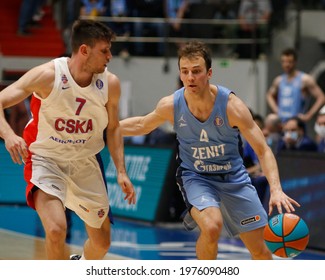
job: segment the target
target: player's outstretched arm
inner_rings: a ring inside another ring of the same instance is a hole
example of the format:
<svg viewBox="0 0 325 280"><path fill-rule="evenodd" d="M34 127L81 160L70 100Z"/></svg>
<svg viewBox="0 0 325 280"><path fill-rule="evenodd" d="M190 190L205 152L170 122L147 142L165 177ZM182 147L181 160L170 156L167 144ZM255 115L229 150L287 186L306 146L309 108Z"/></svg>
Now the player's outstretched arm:
<svg viewBox="0 0 325 280"><path fill-rule="evenodd" d="M121 131L123 136L129 136L144 135L149 133L164 123L164 122L169 121L173 124L173 96L171 95L161 99L158 103L155 109L151 112L143 116L131 117L120 121Z"/></svg>

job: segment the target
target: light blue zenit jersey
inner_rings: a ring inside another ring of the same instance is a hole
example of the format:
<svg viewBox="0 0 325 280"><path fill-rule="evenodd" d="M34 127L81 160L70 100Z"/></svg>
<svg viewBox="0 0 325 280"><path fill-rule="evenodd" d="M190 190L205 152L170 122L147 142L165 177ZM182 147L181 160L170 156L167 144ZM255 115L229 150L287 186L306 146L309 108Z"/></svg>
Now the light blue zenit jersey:
<svg viewBox="0 0 325 280"><path fill-rule="evenodd" d="M300 113L305 113L305 103L306 101L301 91L302 87L302 78L303 72L299 72L293 79L289 81L287 74L283 74L279 85L278 98L278 102L279 110L278 114L283 123L290 118L296 116Z"/></svg>
<svg viewBox="0 0 325 280"><path fill-rule="evenodd" d="M195 118L187 106L184 96L184 88L177 90L174 94L174 127L179 144L178 150L178 159L182 168L203 174L224 174L237 172L241 169L241 175L246 172L243 164L242 153L242 143L238 129L230 127L227 117L226 111L229 95L232 91L224 87L217 85L218 90L213 110L209 118L204 123Z"/></svg>

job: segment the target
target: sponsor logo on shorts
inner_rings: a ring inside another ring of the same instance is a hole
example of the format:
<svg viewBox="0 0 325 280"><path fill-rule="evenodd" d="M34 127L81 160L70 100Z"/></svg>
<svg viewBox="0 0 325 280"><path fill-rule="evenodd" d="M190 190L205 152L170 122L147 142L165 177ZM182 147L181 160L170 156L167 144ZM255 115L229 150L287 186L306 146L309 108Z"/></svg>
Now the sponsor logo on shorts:
<svg viewBox="0 0 325 280"><path fill-rule="evenodd" d="M245 225L250 224L256 222L258 222L260 220L260 216L258 215L251 217L245 219L240 222L241 225Z"/></svg>
<svg viewBox="0 0 325 280"><path fill-rule="evenodd" d="M89 209L88 209L84 206L80 204L79 203L79 207L83 210L88 213L89 211Z"/></svg>
<svg viewBox="0 0 325 280"><path fill-rule="evenodd" d="M98 212L98 217L101 218L105 215L105 211L102 209L101 208Z"/></svg>

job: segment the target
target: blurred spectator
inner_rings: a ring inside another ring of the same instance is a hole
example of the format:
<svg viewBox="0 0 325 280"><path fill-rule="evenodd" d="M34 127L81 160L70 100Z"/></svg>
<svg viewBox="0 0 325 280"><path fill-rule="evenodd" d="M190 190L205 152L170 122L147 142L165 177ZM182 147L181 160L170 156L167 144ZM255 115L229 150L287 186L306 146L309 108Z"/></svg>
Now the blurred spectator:
<svg viewBox="0 0 325 280"><path fill-rule="evenodd" d="M281 63L284 73L278 76L273 80L272 84L267 93L267 102L273 112L279 115L282 122L284 122L292 117L297 116L305 122L310 120L318 111L325 101L325 96L321 89L317 84L314 78L310 75L298 70L296 67L297 61L297 52L293 49L289 48L284 50L281 55ZM313 97L315 100L314 104L310 107L308 97Z"/></svg>
<svg viewBox="0 0 325 280"><path fill-rule="evenodd" d="M238 13L239 24L238 35L239 39L251 39L255 40L262 39L267 39L269 32L269 21L271 16L272 10L271 4L269 0L241 0ZM237 52L240 58L256 58L261 55L265 55L267 52L267 43L260 43L255 45L255 41L251 44L241 44L237 46ZM257 24L261 20L265 20L267 24ZM256 46L256 49L253 47Z"/></svg>
<svg viewBox="0 0 325 280"><path fill-rule="evenodd" d="M83 4L81 0L62 0L60 1L61 7L61 12L64 13L62 21L62 25L64 28L71 29L71 27L74 21L79 18L80 14L81 7Z"/></svg>
<svg viewBox="0 0 325 280"><path fill-rule="evenodd" d="M116 42L113 47L113 54L118 53L122 57L126 59L130 57L130 43L127 42L127 39L130 37L132 29L132 22L110 21L109 20L108 24L118 36L123 36L125 41L121 42ZM107 10L106 15L110 17L132 17L132 6L133 8L132 0L107 0Z"/></svg>
<svg viewBox="0 0 325 280"><path fill-rule="evenodd" d="M272 8L272 12L270 20L270 29L277 28L282 28L286 27L286 13L288 5L290 1L291 0L271 0Z"/></svg>
<svg viewBox="0 0 325 280"><path fill-rule="evenodd" d="M181 22L176 20L178 19L182 19L187 5L187 0L167 0L165 1L166 9L166 16L167 18L172 20L170 26L171 24L172 29L170 33L170 35L178 34L177 35L182 34L180 33L181 27Z"/></svg>
<svg viewBox="0 0 325 280"><path fill-rule="evenodd" d="M215 0L216 6L216 11L214 15L214 19L223 20L234 20L238 18L238 6L240 0ZM214 38L234 39L237 38L238 26L235 24L228 24L224 25L216 25L214 28ZM229 56L233 56L236 51L236 44L230 44L226 45L224 44L220 46L223 57Z"/></svg>
<svg viewBox="0 0 325 280"><path fill-rule="evenodd" d="M264 123L263 133L266 139L266 141L269 146L274 154L275 155L278 153L279 149L279 143L281 142L282 136L282 124L280 119L277 114L271 113L266 116Z"/></svg>
<svg viewBox="0 0 325 280"><path fill-rule="evenodd" d="M184 30L182 29L182 25L181 21L184 17L187 8L188 2L187 0L165 0L166 10L166 16L169 21L168 36L171 37L177 37L181 38L184 37ZM180 42L177 46L178 47L182 46Z"/></svg>
<svg viewBox="0 0 325 280"><path fill-rule="evenodd" d="M103 16L105 13L107 8L106 5L105 0L80 0L82 1L82 5L80 9L80 16L89 16L94 18L98 16Z"/></svg>
<svg viewBox="0 0 325 280"><path fill-rule="evenodd" d="M138 21L134 23L134 37L154 37L161 38L161 42L158 43L140 42L135 43L135 54L142 56L150 56L163 55L165 50L164 45L164 38L167 34L167 31L165 31L165 22L149 22L149 19L147 22L143 21ZM134 12L133 16L137 17L150 18L165 18L165 0L134 0Z"/></svg>
<svg viewBox="0 0 325 280"><path fill-rule="evenodd" d="M216 11L214 17L216 19L237 19L238 15L238 4L239 0L216 0L214 1L216 4Z"/></svg>
<svg viewBox="0 0 325 280"><path fill-rule="evenodd" d="M213 19L216 13L217 9L217 4L215 0L206 1L204 0L186 0L186 8L184 12L184 19L200 19L204 20ZM184 35L189 38L214 38L214 26L210 24L200 23L194 23L192 24L188 23L183 25Z"/></svg>
<svg viewBox="0 0 325 280"><path fill-rule="evenodd" d="M296 117L292 117L284 124L283 129L283 135L284 135L280 144L279 150L284 151L282 150L310 151L317 151L317 145L306 133L306 129L305 124L300 118Z"/></svg>
<svg viewBox="0 0 325 280"><path fill-rule="evenodd" d="M39 25L37 21L36 22L34 16L39 15L41 8L43 5L45 1L43 0L22 0L18 19L18 26L17 35L22 36L26 36L31 35L30 28L31 28L36 25L35 24Z"/></svg>
<svg viewBox="0 0 325 280"><path fill-rule="evenodd" d="M65 53L60 56L70 56L72 51L71 46L70 40L71 36L71 28L74 21L78 19L80 15L80 11L83 4L80 0L57 0L57 5L59 6L60 16L60 24L63 31L62 34L63 39L65 46Z"/></svg>
<svg viewBox="0 0 325 280"><path fill-rule="evenodd" d="M324 153L325 153L325 105L324 105L317 115L317 117L314 128L316 133L316 141L318 145L318 151Z"/></svg>

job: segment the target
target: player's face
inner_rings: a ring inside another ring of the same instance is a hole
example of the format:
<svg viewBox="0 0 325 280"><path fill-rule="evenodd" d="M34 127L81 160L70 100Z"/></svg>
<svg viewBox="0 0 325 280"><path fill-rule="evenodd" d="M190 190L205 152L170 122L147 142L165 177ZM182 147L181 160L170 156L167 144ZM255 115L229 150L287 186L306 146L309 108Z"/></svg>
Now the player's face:
<svg viewBox="0 0 325 280"><path fill-rule="evenodd" d="M207 72L205 62L203 58L198 56L193 58L184 58L186 57L180 59L180 80L182 81L186 91L194 93L199 93L203 92L205 88L209 85L209 80L211 77L212 71L210 68Z"/></svg>
<svg viewBox="0 0 325 280"><path fill-rule="evenodd" d="M111 48L111 44L104 41L100 41L96 43L94 47L90 49L90 54L89 56L87 65L92 72L95 73L102 73L105 69L107 65L112 57Z"/></svg>
<svg viewBox="0 0 325 280"><path fill-rule="evenodd" d="M291 55L282 55L281 58L281 64L284 72L288 74L289 74L294 72L296 67L296 62L293 56Z"/></svg>

